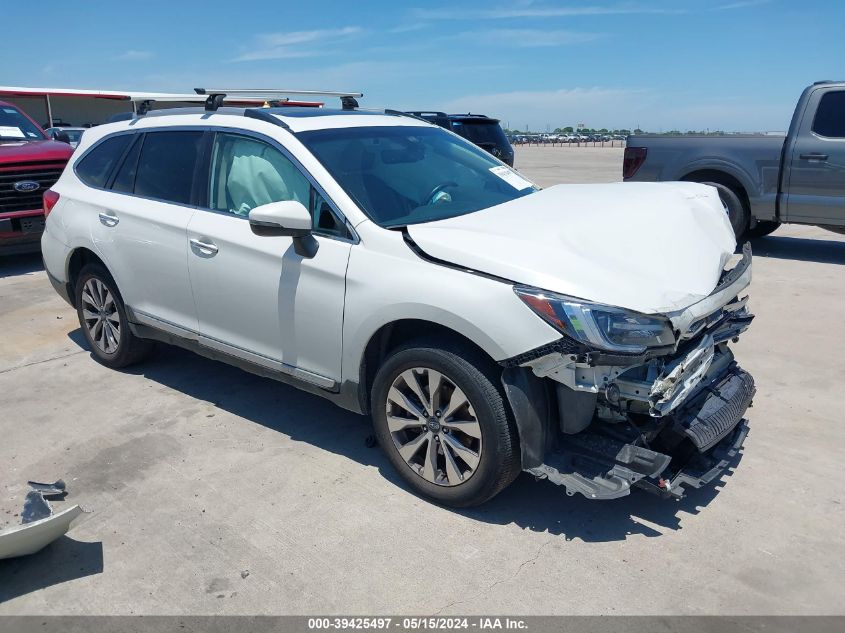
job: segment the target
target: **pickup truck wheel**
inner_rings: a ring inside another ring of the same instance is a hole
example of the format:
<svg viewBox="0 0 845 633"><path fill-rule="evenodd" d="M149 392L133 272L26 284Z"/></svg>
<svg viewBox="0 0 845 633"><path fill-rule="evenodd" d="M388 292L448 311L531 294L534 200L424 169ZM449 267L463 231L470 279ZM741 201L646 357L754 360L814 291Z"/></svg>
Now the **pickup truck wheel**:
<svg viewBox="0 0 845 633"><path fill-rule="evenodd" d="M770 234L780 227L781 223L773 221L758 221L754 228L747 229L746 237L751 238L760 238Z"/></svg>
<svg viewBox="0 0 845 633"><path fill-rule="evenodd" d="M372 393L372 415L377 438L395 469L415 491L441 504L456 507L467 507L483 503L505 488L519 473L517 434L508 414L506 405L488 362L469 346L451 345L449 351L433 342L419 341L398 349L387 358L375 377Z"/></svg>
<svg viewBox="0 0 845 633"><path fill-rule="evenodd" d="M141 339L133 335L129 328L125 307L122 298L112 277L104 267L98 264L88 264L81 270L76 282L75 295L78 316L81 327L92 353L99 362L111 368L120 368L139 362L149 354L153 346L152 341Z"/></svg>
<svg viewBox="0 0 845 633"><path fill-rule="evenodd" d="M715 187L719 193L720 198L727 214L737 240L740 241L748 227L750 214L739 196L730 188L720 183L712 182L701 183Z"/></svg>

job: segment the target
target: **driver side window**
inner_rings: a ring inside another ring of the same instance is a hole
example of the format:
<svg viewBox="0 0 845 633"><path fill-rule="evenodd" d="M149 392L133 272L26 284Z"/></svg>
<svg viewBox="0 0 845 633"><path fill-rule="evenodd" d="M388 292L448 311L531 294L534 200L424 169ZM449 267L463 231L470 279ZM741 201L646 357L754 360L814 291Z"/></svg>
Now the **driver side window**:
<svg viewBox="0 0 845 633"><path fill-rule="evenodd" d="M211 167L211 176L209 186L209 208L244 217L255 207L273 202L296 200L303 204L311 213L315 233L346 238L350 237L345 221L335 213L332 208L294 164L282 153L270 145L257 139L236 134L218 133L215 138Z"/></svg>
<svg viewBox="0 0 845 633"><path fill-rule="evenodd" d="M218 133L215 139L212 160L209 199L209 208L246 217L254 207L274 202L295 200L310 208L310 183L287 157L271 146L259 140L234 134Z"/></svg>

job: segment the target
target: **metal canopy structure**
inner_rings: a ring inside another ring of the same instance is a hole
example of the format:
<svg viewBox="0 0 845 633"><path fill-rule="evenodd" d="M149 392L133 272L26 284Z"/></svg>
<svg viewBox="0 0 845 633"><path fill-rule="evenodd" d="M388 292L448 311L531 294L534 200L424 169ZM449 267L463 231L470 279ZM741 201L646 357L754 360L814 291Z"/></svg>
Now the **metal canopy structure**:
<svg viewBox="0 0 845 633"><path fill-rule="evenodd" d="M117 114L138 114L153 109L158 109L157 103L166 108L181 104L188 106L201 105L207 101L207 97L196 92L188 93L177 93L42 87L0 86L0 100L7 101L21 108L45 127L51 127L55 124L71 124L80 126L95 125L106 122ZM222 98L226 105L256 107L264 105L267 98L259 94L249 94L231 91L232 98ZM295 101L284 99L284 106L322 107L323 103L319 101ZM305 96L311 93L299 91L295 93Z"/></svg>

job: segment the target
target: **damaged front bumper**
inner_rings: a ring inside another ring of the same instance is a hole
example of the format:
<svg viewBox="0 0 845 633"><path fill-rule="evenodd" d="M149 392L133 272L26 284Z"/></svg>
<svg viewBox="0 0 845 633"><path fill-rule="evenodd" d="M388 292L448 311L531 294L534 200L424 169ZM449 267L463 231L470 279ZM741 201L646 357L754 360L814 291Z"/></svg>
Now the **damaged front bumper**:
<svg viewBox="0 0 845 633"><path fill-rule="evenodd" d="M565 487L568 494L580 493L591 499L613 499L629 494L631 487L636 486L667 497L682 498L685 486L697 488L714 480L723 472L740 449L749 429L744 415L755 393L754 381L749 374L733 364L728 371L706 383L698 393L671 415L663 418L650 437L646 429L633 423L611 424L598 420L577 434L565 435L558 445L546 452L543 463L525 469L529 473Z"/></svg>
<svg viewBox="0 0 845 633"><path fill-rule="evenodd" d="M563 339L554 346L504 362L503 384L513 409L520 435L523 470L565 487L568 494L580 493L591 499L609 499L627 495L633 485L667 497L681 498L686 487L699 487L717 478L733 459L747 435L748 426L744 416L755 394L754 379L737 365L727 344L747 329L753 317L747 310L746 299L738 296L750 282L750 250L746 247L741 263L725 274L714 292L703 300L670 317L675 326L678 343L673 349L654 350L641 356L612 355L581 348L573 340Z"/></svg>

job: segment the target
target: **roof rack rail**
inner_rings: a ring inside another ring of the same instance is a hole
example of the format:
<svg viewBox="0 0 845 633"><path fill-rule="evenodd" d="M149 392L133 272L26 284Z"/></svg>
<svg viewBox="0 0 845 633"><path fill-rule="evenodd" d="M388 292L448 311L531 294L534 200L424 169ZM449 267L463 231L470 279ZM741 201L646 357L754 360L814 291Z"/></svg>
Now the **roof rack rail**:
<svg viewBox="0 0 845 633"><path fill-rule="evenodd" d="M277 117L269 113L266 109L260 108L247 108L244 112L245 117L267 122L287 130L290 131L289 125Z"/></svg>
<svg viewBox="0 0 845 633"><path fill-rule="evenodd" d="M270 89L256 88L246 89L194 88L197 95L207 96L206 103L206 110L213 111L219 108L225 98L229 95L269 100L279 100L290 95L333 97L340 97L343 110L351 110L358 107L357 99L363 96L362 92L357 92L279 89Z"/></svg>

